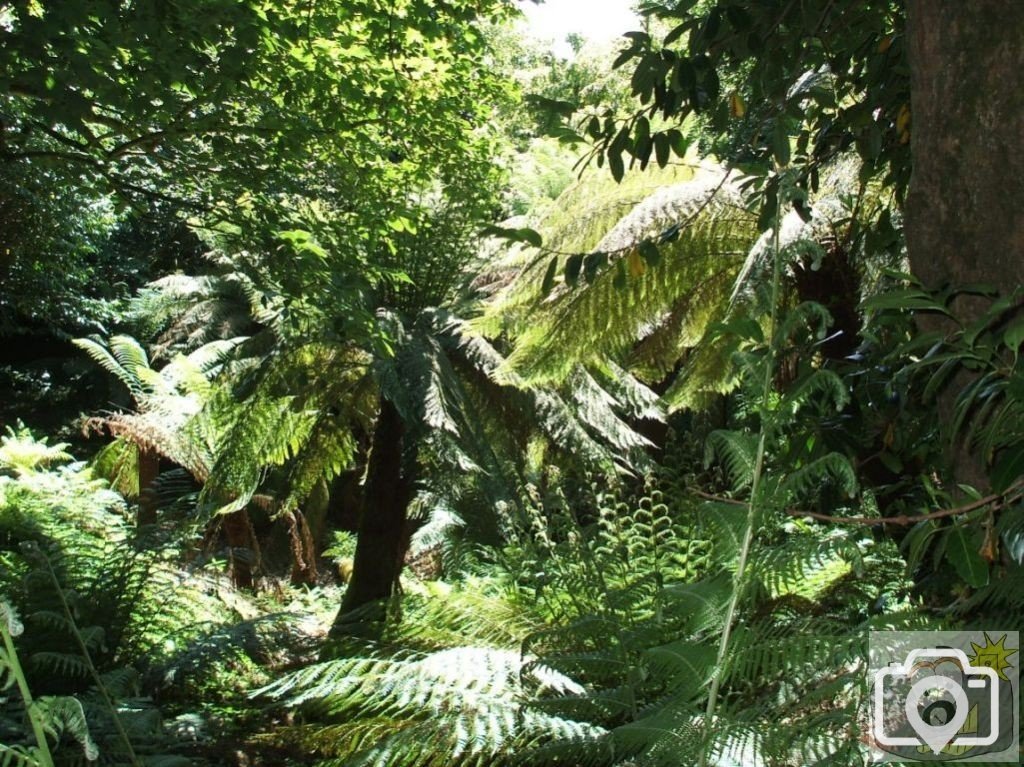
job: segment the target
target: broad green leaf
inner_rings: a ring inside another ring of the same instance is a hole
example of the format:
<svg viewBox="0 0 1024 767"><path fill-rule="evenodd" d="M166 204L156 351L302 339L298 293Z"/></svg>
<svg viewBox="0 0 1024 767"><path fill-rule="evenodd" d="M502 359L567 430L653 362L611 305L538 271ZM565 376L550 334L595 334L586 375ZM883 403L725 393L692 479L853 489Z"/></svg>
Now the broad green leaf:
<svg viewBox="0 0 1024 767"><path fill-rule="evenodd" d="M1002 451L996 463L991 476L993 490L998 493L1003 493L1024 477L1024 444L1018 444Z"/></svg>
<svg viewBox="0 0 1024 767"><path fill-rule="evenodd" d="M620 153L614 152L608 155L609 168L616 182L620 182L624 176L625 172L624 162Z"/></svg>
<svg viewBox="0 0 1024 767"><path fill-rule="evenodd" d="M658 265L661 260L661 251L655 243L649 240L642 240L637 247L639 253L647 264L653 267Z"/></svg>
<svg viewBox="0 0 1024 767"><path fill-rule="evenodd" d="M936 311L945 314L949 314L945 307L923 290L912 288L904 288L891 291L867 299L861 303L861 307L866 310L881 310L890 309L907 310L912 309Z"/></svg>
<svg viewBox="0 0 1024 767"><path fill-rule="evenodd" d="M1012 323L1003 333L1003 338L1004 344L1015 353L1018 353L1022 344L1024 344L1024 317Z"/></svg>
<svg viewBox="0 0 1024 767"><path fill-rule="evenodd" d="M974 588L980 588L988 584L989 578L988 565L978 551L978 547L973 541L973 537L961 526L952 527L947 535L945 554L947 558L953 565L961 579Z"/></svg>
<svg viewBox="0 0 1024 767"><path fill-rule="evenodd" d="M510 242L515 242L527 244L534 247L540 248L543 244L542 236L534 230L529 228L509 228L491 225L484 228L481 232L481 236L488 237L493 237L506 240Z"/></svg>
<svg viewBox="0 0 1024 767"><path fill-rule="evenodd" d="M554 256L551 260L545 273L541 288L541 292L543 296L547 296L551 291L553 289L559 260L557 256Z"/></svg>
<svg viewBox="0 0 1024 767"><path fill-rule="evenodd" d="M788 166L791 158L790 141L789 134L783 121L780 118L775 124L772 136L772 152L778 164L783 167Z"/></svg>
<svg viewBox="0 0 1024 767"><path fill-rule="evenodd" d="M583 264L584 255L580 254L574 254L567 259L565 271L566 282L573 287L577 284Z"/></svg>
<svg viewBox="0 0 1024 767"><path fill-rule="evenodd" d="M666 133L657 133L654 137L654 147L656 159L659 167L666 167L671 157L671 143Z"/></svg>

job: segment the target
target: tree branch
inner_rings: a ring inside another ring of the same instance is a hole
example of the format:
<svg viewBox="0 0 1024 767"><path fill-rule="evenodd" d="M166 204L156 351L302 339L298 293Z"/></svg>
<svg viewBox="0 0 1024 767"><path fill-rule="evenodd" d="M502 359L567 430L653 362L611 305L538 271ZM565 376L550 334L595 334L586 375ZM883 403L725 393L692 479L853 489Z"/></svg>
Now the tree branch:
<svg viewBox="0 0 1024 767"><path fill-rule="evenodd" d="M788 509L784 512L789 516L800 518L808 518L837 524L868 525L886 524L901 526L909 526L924 521L936 520L968 513L990 506L1001 507L1024 496L1024 478L1003 492L985 497L961 506L920 515L903 515L888 517L839 517L817 512L793 509ZM706 493L696 490L690 490L691 494L701 499L745 508L749 506L748 502Z"/></svg>

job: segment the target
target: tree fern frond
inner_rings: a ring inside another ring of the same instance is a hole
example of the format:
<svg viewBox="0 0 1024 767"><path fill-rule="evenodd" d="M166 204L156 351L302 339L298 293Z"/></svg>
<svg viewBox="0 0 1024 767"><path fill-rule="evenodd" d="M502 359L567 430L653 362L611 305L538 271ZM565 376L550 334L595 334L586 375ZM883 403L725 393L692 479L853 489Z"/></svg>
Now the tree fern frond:
<svg viewBox="0 0 1024 767"><path fill-rule="evenodd" d="M654 195L619 223L598 246L597 252L621 253L620 259L628 257L628 248L674 224L687 222L675 243L662 245L661 260L633 270L622 286L615 267L599 271L588 284L559 290L538 307L531 320L531 328L521 335L506 367L531 383L561 381L578 364L623 354L650 332L681 297L702 285L717 285L724 291L732 280L715 278L722 273L735 274L739 254L745 253L751 238L749 216L742 210L732 189L723 188L719 179L691 182ZM686 322L680 321L677 335L682 345L694 345L702 336L710 317L720 302L715 300L692 306Z"/></svg>
<svg viewBox="0 0 1024 767"><path fill-rule="evenodd" d="M814 338L820 340L826 338L828 329L832 325L833 319L831 314L822 304L812 301L804 301L791 309L782 317L776 332L777 337L776 342L778 348L786 348L790 343L792 339L802 333L810 332Z"/></svg>
<svg viewBox="0 0 1024 767"><path fill-rule="evenodd" d="M859 483L854 468L846 456L833 452L820 457L789 473L779 487L786 497L798 501L807 497L810 492L818 490L827 483L835 483L849 499L855 497L859 489Z"/></svg>
<svg viewBox="0 0 1024 767"><path fill-rule="evenodd" d="M823 401L837 412L842 411L850 401L850 394L846 383L833 371L822 368L814 370L810 375L802 377L795 387L785 393L784 398L786 408L792 412L811 402L817 403Z"/></svg>
<svg viewBox="0 0 1024 767"><path fill-rule="evenodd" d="M832 235L837 222L849 216L835 197L824 197L815 203L810 221L806 221L796 211L790 211L783 216L779 233L780 256L789 269L790 264L809 258L813 262L826 256L818 242ZM732 304L752 302L756 300L757 287L769 284L774 255L773 244L774 232L765 232L750 250L735 282L730 300Z"/></svg>
<svg viewBox="0 0 1024 767"><path fill-rule="evenodd" d="M73 343L84 351L100 366L119 380L135 395L144 393L145 387L139 375L140 369L149 369L149 361L145 351L138 342L127 336L113 336L108 344L98 337L74 339Z"/></svg>
<svg viewBox="0 0 1024 767"><path fill-rule="evenodd" d="M709 435L705 450L705 464L710 465L716 457L722 462L729 476L733 491L739 491L749 486L754 474L756 451L756 435L736 431L724 430L716 430Z"/></svg>
<svg viewBox="0 0 1024 767"><path fill-rule="evenodd" d="M708 643L698 642L688 639L682 639L645 650L645 657L651 672L671 690L674 698L680 701L692 701L703 694L714 672L717 659L717 648Z"/></svg>
<svg viewBox="0 0 1024 767"><path fill-rule="evenodd" d="M686 293L678 297L665 313L644 330L627 358L628 366L646 380L661 381L674 371L680 360L704 346L711 340L702 331L725 318L725 309L720 298L733 281L733 270L723 268L708 275L694 284ZM695 369L689 374L696 375Z"/></svg>
<svg viewBox="0 0 1024 767"><path fill-rule="evenodd" d="M626 417L638 420L663 421L665 417L665 410L658 395L626 370L612 362L608 361L601 365L595 365L587 370L614 399L616 406L621 408Z"/></svg>
<svg viewBox="0 0 1024 767"><path fill-rule="evenodd" d="M576 416L605 442L620 451L635 451L639 449L653 447L652 443L624 422L618 412L619 402L604 389L588 370L578 369L570 375L567 383ZM650 408L649 413L653 414L657 412Z"/></svg>
<svg viewBox="0 0 1024 767"><path fill-rule="evenodd" d="M521 388L519 379L508 380L499 373L505 358L487 341L479 336L465 335L460 338L459 349L490 386L496 387L511 400L512 408L522 408L531 413L537 430L551 441L551 443L581 463L610 470L615 467L617 456L587 430L566 401L554 391L546 389Z"/></svg>
<svg viewBox="0 0 1024 767"><path fill-rule="evenodd" d="M31 657L31 664L34 666L58 677L86 679L89 675L89 666L80 656L72 654L53 652L34 652Z"/></svg>
<svg viewBox="0 0 1024 767"><path fill-rule="evenodd" d="M488 593L486 581L470 579L456 588L443 583L425 585L426 595L409 594L402 607L407 619L395 629L396 635L392 640L401 640L403 644L426 649L436 649L448 646L469 645L503 649L519 646L525 637L540 629L541 620L515 602L500 594Z"/></svg>
<svg viewBox="0 0 1024 767"><path fill-rule="evenodd" d="M256 693L285 701L290 706L315 703L335 716L357 716L359 720L371 719L371 729L378 732L381 719L409 721L409 725L387 730L390 735L371 744L359 736L354 745L361 750L347 756L351 764L433 764L436 758L447 764L473 764L518 752L523 748L549 739L582 738L601 731L597 728L523 707L524 691L521 680L519 654L509 651L469 647L459 647L423 655L404 653L385 659L354 658L313 666L276 681Z"/></svg>
<svg viewBox="0 0 1024 767"><path fill-rule="evenodd" d="M90 733L82 703L74 697L44 697L36 700L37 707L42 711L47 730L57 741L66 734L78 742L87 761L95 761L99 756L99 750Z"/></svg>
<svg viewBox="0 0 1024 767"><path fill-rule="evenodd" d="M617 184L600 174L586 174L565 190L537 228L543 233L545 244L554 251L562 253L590 253L623 217L660 189L692 181L699 172L685 162L641 173L627 173L622 182ZM489 337L497 337L507 332L516 337L529 323L532 309L543 296L541 289L545 272L551 259L545 252L537 255L531 250L513 246L497 266L490 269L500 274L499 290L483 315L473 322L473 330Z"/></svg>
<svg viewBox="0 0 1024 767"><path fill-rule="evenodd" d="M688 410L700 412L709 410L715 399L731 392L739 385L739 378L732 360L733 340L723 335L717 335L706 339L688 354L683 368L662 397L669 411Z"/></svg>

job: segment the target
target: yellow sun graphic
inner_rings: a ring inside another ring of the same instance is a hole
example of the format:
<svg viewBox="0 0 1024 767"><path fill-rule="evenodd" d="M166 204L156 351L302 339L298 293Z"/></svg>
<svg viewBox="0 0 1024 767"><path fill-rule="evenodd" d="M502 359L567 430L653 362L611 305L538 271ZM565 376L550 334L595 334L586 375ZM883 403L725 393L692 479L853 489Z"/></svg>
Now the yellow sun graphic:
<svg viewBox="0 0 1024 767"><path fill-rule="evenodd" d="M970 657L971 665L976 666L986 666L996 671L1001 680L1008 680L1004 670L1013 666L1007 659L1012 655L1016 654L1018 650L1005 647L1006 635L995 641L985 631L984 635L986 642L985 646L970 642L974 654Z"/></svg>

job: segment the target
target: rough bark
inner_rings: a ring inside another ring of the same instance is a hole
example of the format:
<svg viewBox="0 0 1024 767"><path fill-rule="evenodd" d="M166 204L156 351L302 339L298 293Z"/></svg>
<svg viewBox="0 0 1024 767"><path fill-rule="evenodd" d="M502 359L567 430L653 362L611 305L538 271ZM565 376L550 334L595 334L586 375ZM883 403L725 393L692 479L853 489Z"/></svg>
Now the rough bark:
<svg viewBox="0 0 1024 767"><path fill-rule="evenodd" d="M253 589L255 585L254 573L259 557L259 548L247 509L242 510L225 515L222 523L225 536L229 549L229 570L233 585L239 589Z"/></svg>
<svg viewBox="0 0 1024 767"><path fill-rule="evenodd" d="M372 441L352 575L331 633L332 639L352 632L352 624L347 618L353 611L374 604L381 604L394 593L409 543L408 508L413 494L413 481L403 470L404 427L400 414L390 402L382 401Z"/></svg>
<svg viewBox="0 0 1024 767"><path fill-rule="evenodd" d="M318 550L309 522L305 515L299 511L295 511L288 514L286 520L289 532L289 538L292 560L291 581L292 585L315 585L319 575L316 561Z"/></svg>
<svg viewBox="0 0 1024 767"><path fill-rule="evenodd" d="M1024 93L1024 3L1013 0L907 0L911 81L913 174L906 209L906 230L910 260L915 274L927 284L986 281L1005 287L1024 282Z"/></svg>
<svg viewBox="0 0 1024 767"><path fill-rule="evenodd" d="M907 22L911 83L913 173L906 205L906 235L912 272L929 287L988 283L1008 292L1024 282L1024 90L1024 2L1009 0L907 0ZM951 457L960 481L984 485L984 469L962 444ZM948 424L956 392L965 383L961 377L941 396L940 413ZM957 314L970 321L985 305L981 300L964 298L954 307ZM939 320L925 318L923 330L941 329Z"/></svg>
<svg viewBox="0 0 1024 767"><path fill-rule="evenodd" d="M160 472L160 456L156 451L140 446L138 450L138 479L139 495L138 500L139 508L137 522L139 527L155 524L157 520L158 501L155 486L155 482Z"/></svg>

